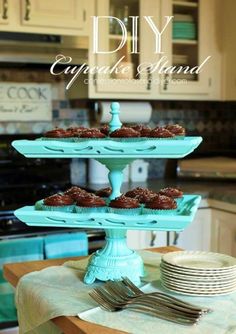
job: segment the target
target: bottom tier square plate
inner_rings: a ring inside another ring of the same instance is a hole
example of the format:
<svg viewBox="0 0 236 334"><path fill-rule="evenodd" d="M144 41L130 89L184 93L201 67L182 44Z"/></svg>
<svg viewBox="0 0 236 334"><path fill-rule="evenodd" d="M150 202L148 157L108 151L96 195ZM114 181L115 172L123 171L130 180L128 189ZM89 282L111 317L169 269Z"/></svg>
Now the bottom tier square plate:
<svg viewBox="0 0 236 334"><path fill-rule="evenodd" d="M152 230L173 231L181 231L187 227L193 220L202 196L196 195L185 195L176 212L169 215L167 214L156 214L158 215L150 214L131 215L108 213L99 213L95 212L90 214L86 213L70 213L54 211L44 211L36 210L34 206L26 206L15 211L16 217L28 225L35 226L40 226L63 227L74 228L72 227L82 228L86 227L89 228L116 229Z"/></svg>

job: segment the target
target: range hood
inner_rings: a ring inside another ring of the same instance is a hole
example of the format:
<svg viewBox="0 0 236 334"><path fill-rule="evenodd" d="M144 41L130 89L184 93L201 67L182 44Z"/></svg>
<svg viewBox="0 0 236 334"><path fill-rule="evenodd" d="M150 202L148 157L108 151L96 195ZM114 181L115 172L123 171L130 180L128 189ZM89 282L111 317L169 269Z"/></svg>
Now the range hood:
<svg viewBox="0 0 236 334"><path fill-rule="evenodd" d="M61 54L72 57L73 61L69 64L77 64L87 63L88 59L88 38L86 37L63 36L55 35L20 33L0 32L0 63L19 63L52 64L58 54Z"/></svg>

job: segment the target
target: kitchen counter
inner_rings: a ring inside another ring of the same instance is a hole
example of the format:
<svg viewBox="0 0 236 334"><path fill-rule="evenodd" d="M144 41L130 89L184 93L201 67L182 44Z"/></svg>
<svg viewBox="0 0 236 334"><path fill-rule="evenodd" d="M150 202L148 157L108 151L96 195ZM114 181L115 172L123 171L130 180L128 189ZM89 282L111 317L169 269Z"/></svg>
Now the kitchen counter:
<svg viewBox="0 0 236 334"><path fill-rule="evenodd" d="M82 259L81 258L76 258L56 259L52 260L36 261L17 263L8 264L4 265L4 275L5 279L9 282L15 287L22 276L31 272L41 270L50 266L55 266L62 265L66 261L71 259L75 260L78 259ZM79 318L72 316L63 316L52 319L52 321L66 334L77 334L82 333L87 334L105 334L126 333L120 331L105 327L93 324L79 319ZM173 251L180 250L180 249L173 246L168 247L152 248L151 251L162 253L165 253Z"/></svg>

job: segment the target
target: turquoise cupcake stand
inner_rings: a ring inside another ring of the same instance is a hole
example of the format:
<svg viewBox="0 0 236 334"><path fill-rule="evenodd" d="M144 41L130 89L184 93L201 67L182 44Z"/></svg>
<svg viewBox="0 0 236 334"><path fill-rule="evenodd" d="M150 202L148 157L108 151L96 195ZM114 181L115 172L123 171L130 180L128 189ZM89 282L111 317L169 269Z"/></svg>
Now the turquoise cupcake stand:
<svg viewBox="0 0 236 334"><path fill-rule="evenodd" d="M135 251L128 248L126 241L127 230L181 231L192 222L201 199L199 195L185 195L177 210L167 214L123 214L104 212L106 213L74 213L40 210L34 206L26 206L15 211L16 217L28 225L35 226L44 226L90 228L100 228L105 230L106 236L106 243L103 249L97 251L90 257L84 279L84 283L91 284L97 279L103 281L120 279L125 276L129 277L134 283L140 284L140 278L146 275L142 259ZM102 139L77 139L70 141L37 139L39 140L17 140L12 143L13 147L20 153L29 158L93 158L106 166L109 170L109 181L112 188L111 200L121 195L120 191L123 179L123 169L134 160L140 158L181 158L189 154L198 147L202 140L202 137L186 137L181 139L170 139L140 138L123 140L106 138ZM123 126L119 119L120 108L119 103L115 102L111 104L111 112L110 132Z"/></svg>

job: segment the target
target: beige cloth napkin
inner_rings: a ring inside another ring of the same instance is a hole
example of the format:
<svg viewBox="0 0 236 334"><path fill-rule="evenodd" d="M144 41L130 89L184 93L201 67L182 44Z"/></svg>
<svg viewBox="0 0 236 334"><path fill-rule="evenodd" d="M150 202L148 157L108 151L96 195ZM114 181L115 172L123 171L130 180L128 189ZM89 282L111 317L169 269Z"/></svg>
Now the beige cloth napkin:
<svg viewBox="0 0 236 334"><path fill-rule="evenodd" d="M73 261L68 262L63 266L50 267L40 271L28 274L21 278L16 290L16 300L20 330L20 334L51 334L60 333L59 329L52 323L48 320L60 316L74 316L78 315L81 319L131 333L138 334L148 333L149 334L163 333L168 334L236 334L236 293L227 296L206 298L202 297L197 297L177 296L180 298L196 304L211 307L214 311L213 313L203 317L198 326L190 327L182 326L143 314L126 310L120 312L112 313L104 311L98 307L88 294L91 289L101 284L85 285L83 282L84 271L87 264L87 260ZM143 289L146 291L154 291L159 290L163 291L159 281L159 267L161 254L144 251L139 251L140 254L143 258L148 275L146 281L151 282Z"/></svg>

